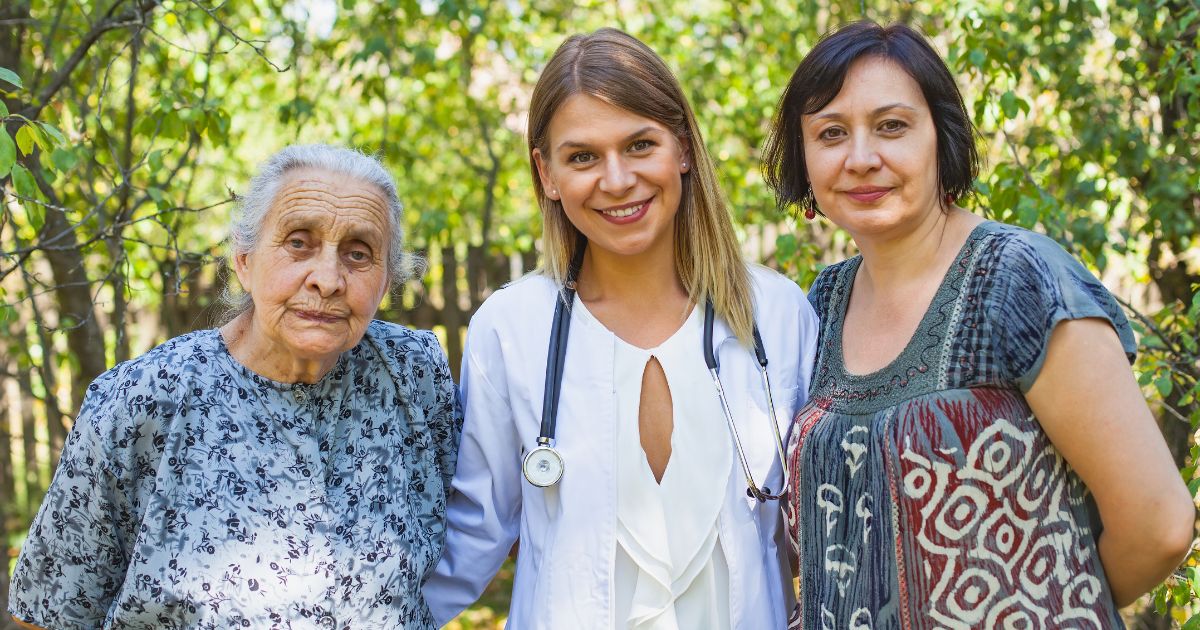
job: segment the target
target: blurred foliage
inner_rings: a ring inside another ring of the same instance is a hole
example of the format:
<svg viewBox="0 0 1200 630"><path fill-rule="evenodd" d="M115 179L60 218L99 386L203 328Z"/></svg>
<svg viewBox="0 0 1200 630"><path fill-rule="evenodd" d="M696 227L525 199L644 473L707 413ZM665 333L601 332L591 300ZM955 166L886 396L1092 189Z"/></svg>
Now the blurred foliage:
<svg viewBox="0 0 1200 630"><path fill-rule="evenodd" d="M999 0L837 1L689 0L684 2L460 0L74 0L8 0L0 10L0 322L0 532L19 537L36 509L86 384L101 371L173 335L211 325L225 271L220 259L232 193L244 187L255 163L288 142L334 142L379 154L397 175L412 245L431 259L430 271L388 302L384 315L421 326L436 326L456 362L462 324L491 287L534 264L540 227L523 137L529 92L540 68L567 34L615 24L661 52L688 91L751 255L808 285L820 267L853 252L846 235L821 222L807 223L779 215L759 173L758 153L782 88L802 55L828 28L858 17L906 21L928 33L955 71L977 124L987 164L970 205L982 214L1049 233L1093 267L1128 306L1142 345L1136 369L1184 477L1195 494L1200 385L1196 325L1200 318L1200 249L1196 244L1200 205L1200 43L1200 7L1192 0ZM1133 614L1141 627L1200 626L1198 563L1196 557ZM511 574L508 567L482 603L456 622L463 629L502 623Z"/></svg>

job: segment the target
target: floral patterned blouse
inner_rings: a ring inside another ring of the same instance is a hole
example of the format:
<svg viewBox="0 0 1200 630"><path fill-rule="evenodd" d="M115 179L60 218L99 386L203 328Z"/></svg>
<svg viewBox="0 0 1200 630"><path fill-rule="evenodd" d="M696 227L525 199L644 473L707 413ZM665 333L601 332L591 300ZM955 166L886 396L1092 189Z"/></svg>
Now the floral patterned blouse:
<svg viewBox="0 0 1200 630"><path fill-rule="evenodd" d="M790 628L910 629L941 628L1122 628L1096 548L1101 524L1087 488L1046 436L1024 397L1038 376L1052 331L1061 320L1098 317L1111 323L1131 361L1136 347L1130 325L1113 297L1096 278L1051 239L1008 225L986 221L974 229L944 278L907 348L887 367L865 376L847 373L842 353L843 322L861 257L828 267L815 282L809 296L821 320L820 343L808 403L797 415L787 447L793 488L788 500L791 541L800 561L799 597Z"/></svg>
<svg viewBox="0 0 1200 630"><path fill-rule="evenodd" d="M444 355L433 334L375 321L362 339L316 384L283 384L258 376L233 359L216 329L176 337L135 360L114 367L91 384L50 488L23 547L11 585L10 612L18 618L48 628L423 628L433 626L419 586L438 561L443 543L445 498L454 467L462 417Z"/></svg>

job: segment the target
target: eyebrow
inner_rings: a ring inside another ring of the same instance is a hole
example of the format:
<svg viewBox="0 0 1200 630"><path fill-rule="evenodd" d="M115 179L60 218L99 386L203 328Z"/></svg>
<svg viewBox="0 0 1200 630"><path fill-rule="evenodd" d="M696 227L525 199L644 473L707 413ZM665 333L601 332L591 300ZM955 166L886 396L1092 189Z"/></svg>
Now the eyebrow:
<svg viewBox="0 0 1200 630"><path fill-rule="evenodd" d="M887 111L895 109L900 109L910 111L916 111L916 108L900 102L896 102L876 108L870 112L872 116L876 116ZM815 121L830 118L841 118L840 112L827 112L818 114L812 116L811 121Z"/></svg>
<svg viewBox="0 0 1200 630"><path fill-rule="evenodd" d="M626 136L621 142L629 142L638 137L652 132L660 134L664 132L660 128L651 125L647 125ZM577 148L585 148L589 146L589 143L568 140L559 144L555 149L558 150Z"/></svg>

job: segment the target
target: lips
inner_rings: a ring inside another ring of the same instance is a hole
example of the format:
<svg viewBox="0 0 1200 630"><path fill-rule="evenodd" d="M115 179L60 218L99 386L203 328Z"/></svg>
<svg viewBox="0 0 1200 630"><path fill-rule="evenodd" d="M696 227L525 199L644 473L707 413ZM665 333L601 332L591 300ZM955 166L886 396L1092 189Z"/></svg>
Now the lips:
<svg viewBox="0 0 1200 630"><path fill-rule="evenodd" d="M320 311L302 310L295 311L295 314L302 319L319 323L333 323L344 319L344 316L335 313L331 313Z"/></svg>
<svg viewBox="0 0 1200 630"><path fill-rule="evenodd" d="M876 201L884 196L893 189L892 188L873 186L860 186L843 191L849 198L860 203L870 203Z"/></svg>
<svg viewBox="0 0 1200 630"><path fill-rule="evenodd" d="M646 199L610 207L595 209L607 220L614 223L629 223L637 220L646 213L654 197Z"/></svg>

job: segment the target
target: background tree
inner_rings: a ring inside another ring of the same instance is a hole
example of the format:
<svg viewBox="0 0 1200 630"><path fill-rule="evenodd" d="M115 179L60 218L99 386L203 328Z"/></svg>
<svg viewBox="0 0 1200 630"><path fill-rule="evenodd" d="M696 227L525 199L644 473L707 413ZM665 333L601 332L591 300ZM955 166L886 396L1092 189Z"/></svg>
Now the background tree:
<svg viewBox="0 0 1200 630"><path fill-rule="evenodd" d="M288 142L349 144L381 155L398 178L411 244L429 259L428 272L385 303L382 317L438 331L456 368L468 316L494 287L536 266L540 219L533 199L523 134L529 93L540 69L566 35L614 24L640 37L664 56L689 93L739 223L747 256L781 269L807 287L820 266L851 254L848 236L822 222L800 223L778 213L759 173L758 154L779 94L802 55L830 27L860 17L908 22L928 33L955 69L977 124L988 163L971 204L981 213L1048 233L1084 259L1125 302L1141 338L1138 374L1159 415L1177 465L1196 492L1198 361L1200 168L1195 153L1200 143L1200 6L1188 0L1032 0L811 1L788 3L753 0L488 2L475 0L11 0L0 7L0 322L0 558L13 559L47 484L87 383L100 372L174 335L215 324L220 286L228 275L221 260L230 203L259 160ZM1140 627L1164 627L1189 620L1200 580L1195 559L1129 616ZM461 627L491 627L507 607L503 587L458 622ZM0 601L7 600L7 570L0 573Z"/></svg>

